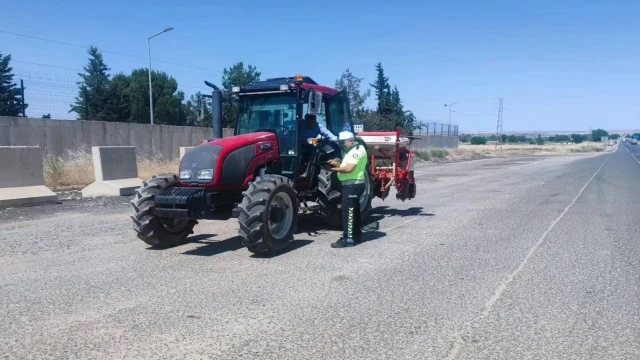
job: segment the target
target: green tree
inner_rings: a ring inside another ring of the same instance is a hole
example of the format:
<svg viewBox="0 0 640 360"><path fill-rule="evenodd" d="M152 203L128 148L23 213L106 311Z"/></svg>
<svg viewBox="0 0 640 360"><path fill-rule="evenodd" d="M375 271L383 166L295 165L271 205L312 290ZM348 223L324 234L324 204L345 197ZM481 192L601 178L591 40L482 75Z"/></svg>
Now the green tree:
<svg viewBox="0 0 640 360"><path fill-rule="evenodd" d="M123 73L118 73L112 77L108 87L108 95L106 98L105 112L108 113L108 117L113 121L126 122L130 122L134 120L131 117L131 95L130 93L131 77Z"/></svg>
<svg viewBox="0 0 640 360"><path fill-rule="evenodd" d="M486 144L487 140L485 137L481 136L474 136L470 139L470 143L473 145L482 145Z"/></svg>
<svg viewBox="0 0 640 360"><path fill-rule="evenodd" d="M361 89L361 83L363 79L354 75L348 67L343 73L339 79L335 81L335 86L338 90L345 91L349 100L351 114L355 122L362 121L365 113L365 108L364 104L366 100L371 94L370 88L363 92Z"/></svg>
<svg viewBox="0 0 640 360"><path fill-rule="evenodd" d="M538 145L542 145L544 144L544 140L541 136L540 134L539 134L536 139L535 143Z"/></svg>
<svg viewBox="0 0 640 360"><path fill-rule="evenodd" d="M612 140L616 140L620 138L622 136L619 134L614 134L609 137Z"/></svg>
<svg viewBox="0 0 640 360"><path fill-rule="evenodd" d="M412 133L414 129L416 119L414 115L411 111L404 110L404 106L401 100L400 96L399 91L395 85L391 93L391 108L392 112L388 116L388 121L392 127L392 130L399 126L408 132Z"/></svg>
<svg viewBox="0 0 640 360"><path fill-rule="evenodd" d="M235 128L238 115L238 106L232 100L232 86L238 86L242 87L256 81L260 81L261 72L259 72L255 66L249 65L245 68L244 64L242 61L232 65L228 70L227 68L223 69L222 82L222 86L223 106L222 110L223 116L223 127L228 127Z"/></svg>
<svg viewBox="0 0 640 360"><path fill-rule="evenodd" d="M508 138L506 134L501 134L501 143L507 143Z"/></svg>
<svg viewBox="0 0 640 360"><path fill-rule="evenodd" d="M387 115L392 112L391 103L391 94L389 82L388 83L389 78L385 76L383 67L380 62L375 65L377 76L376 81L372 84L369 85L374 89L374 93L378 104L377 107L377 112L381 115Z"/></svg>
<svg viewBox="0 0 640 360"><path fill-rule="evenodd" d="M206 98L201 98L202 93L199 92L195 94L190 96L189 100L187 100L183 108L184 110L184 125L194 126L211 127L212 125L212 115L210 106ZM198 118L200 110L202 113L202 118L200 121ZM198 99L201 97L200 106L198 108Z"/></svg>
<svg viewBox="0 0 640 360"><path fill-rule="evenodd" d="M577 144L581 143L586 140L586 136L579 134L571 134L571 140L575 143Z"/></svg>
<svg viewBox="0 0 640 360"><path fill-rule="evenodd" d="M10 65L11 58L10 54L4 56L0 52L0 116L27 116L23 112L21 103L23 99L22 98L21 91L13 81L14 74L12 73L13 69ZM28 106L25 103L25 108Z"/></svg>
<svg viewBox="0 0 640 360"><path fill-rule="evenodd" d="M177 90L178 85L175 79L164 72L151 71L154 108L154 121L156 124L175 125L183 125L181 113L182 109L182 103L184 99L184 93ZM150 119L149 106L148 81L148 68L141 68L133 70L130 76L125 98L121 101L129 101L129 118L131 122L144 123L149 123ZM124 87L126 79L122 79Z"/></svg>
<svg viewBox="0 0 640 360"><path fill-rule="evenodd" d="M601 137L603 136L607 136L609 135L607 131L602 129L597 129L592 131L592 141L599 142L601 141Z"/></svg>
<svg viewBox="0 0 640 360"><path fill-rule="evenodd" d="M104 121L114 121L109 115L109 111L106 109L109 98L109 83L110 81L108 73L109 69L105 63L101 52L96 47L92 46L88 49L89 59L89 64L83 68L86 73L77 73L83 80L77 83L79 86L79 91L78 95L75 99L75 104L71 105L69 112L75 112L78 119L82 119Z"/></svg>

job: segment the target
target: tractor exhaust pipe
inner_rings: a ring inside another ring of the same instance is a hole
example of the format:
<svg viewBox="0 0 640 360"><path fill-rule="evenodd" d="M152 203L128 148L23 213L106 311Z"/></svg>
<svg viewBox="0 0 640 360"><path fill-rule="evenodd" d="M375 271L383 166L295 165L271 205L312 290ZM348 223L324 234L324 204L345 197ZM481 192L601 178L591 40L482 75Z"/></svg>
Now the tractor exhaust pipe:
<svg viewBox="0 0 640 360"><path fill-rule="evenodd" d="M220 139L223 137L222 134L222 95L220 89L215 85L205 80L205 84L213 89L211 98L212 100L211 104L212 108L212 119L213 135L213 139Z"/></svg>

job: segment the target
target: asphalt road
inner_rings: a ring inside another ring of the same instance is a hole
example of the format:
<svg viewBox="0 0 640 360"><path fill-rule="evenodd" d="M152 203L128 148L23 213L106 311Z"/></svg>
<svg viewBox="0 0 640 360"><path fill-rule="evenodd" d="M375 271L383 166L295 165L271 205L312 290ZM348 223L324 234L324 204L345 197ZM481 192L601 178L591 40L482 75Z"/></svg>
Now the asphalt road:
<svg viewBox="0 0 640 360"><path fill-rule="evenodd" d="M133 235L125 198L70 201L57 205L0 211L0 354L7 358L106 359L126 358L293 359L640 359L640 234L638 190L640 186L640 147L623 145L614 154L506 158L419 167L418 198L403 203L392 199L374 202L381 230L367 234L368 241L354 248L333 249L329 246L340 234L325 229L313 218L304 218L291 250L272 258L253 257L239 244L235 222L201 222L191 244L163 251L150 250Z"/></svg>

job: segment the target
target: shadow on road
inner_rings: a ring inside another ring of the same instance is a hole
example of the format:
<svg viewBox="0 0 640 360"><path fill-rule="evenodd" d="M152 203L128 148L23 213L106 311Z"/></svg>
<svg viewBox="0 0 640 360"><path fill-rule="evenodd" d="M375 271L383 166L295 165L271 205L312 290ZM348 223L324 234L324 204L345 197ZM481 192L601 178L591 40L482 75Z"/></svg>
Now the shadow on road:
<svg viewBox="0 0 640 360"><path fill-rule="evenodd" d="M243 246L240 237L236 236L231 238L219 241L204 241L216 236L212 234L200 234L188 238L191 243L203 244L203 246L183 252L185 255L208 256L214 256L225 252L238 250L244 247Z"/></svg>
<svg viewBox="0 0 640 360"><path fill-rule="evenodd" d="M315 237L326 233L326 231L332 230L323 220L322 218L314 214L308 213L299 214L295 235L304 234L311 237Z"/></svg>
<svg viewBox="0 0 640 360"><path fill-rule="evenodd" d="M371 210L371 214L381 215L380 220L384 217L390 217L395 216L399 217L418 216L435 216L435 214L423 212L423 207L413 207L406 209L399 209L391 208L388 206L380 206Z"/></svg>
<svg viewBox="0 0 640 360"><path fill-rule="evenodd" d="M293 240L286 248L281 251L275 253L253 254L250 256L253 258L261 258L268 259L280 256L289 252L294 251L310 244L314 242L313 240Z"/></svg>

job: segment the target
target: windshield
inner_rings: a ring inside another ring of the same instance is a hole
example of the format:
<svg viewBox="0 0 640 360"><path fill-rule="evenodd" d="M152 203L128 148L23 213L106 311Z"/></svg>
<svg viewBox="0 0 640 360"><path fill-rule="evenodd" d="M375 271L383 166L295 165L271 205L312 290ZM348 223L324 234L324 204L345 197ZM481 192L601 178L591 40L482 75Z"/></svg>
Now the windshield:
<svg viewBox="0 0 640 360"><path fill-rule="evenodd" d="M240 96L240 111L238 123L238 134L244 134L254 132L259 129L273 129L279 131L286 129L294 130L296 117L296 96L292 93L286 93L284 94L274 94L248 95Z"/></svg>

